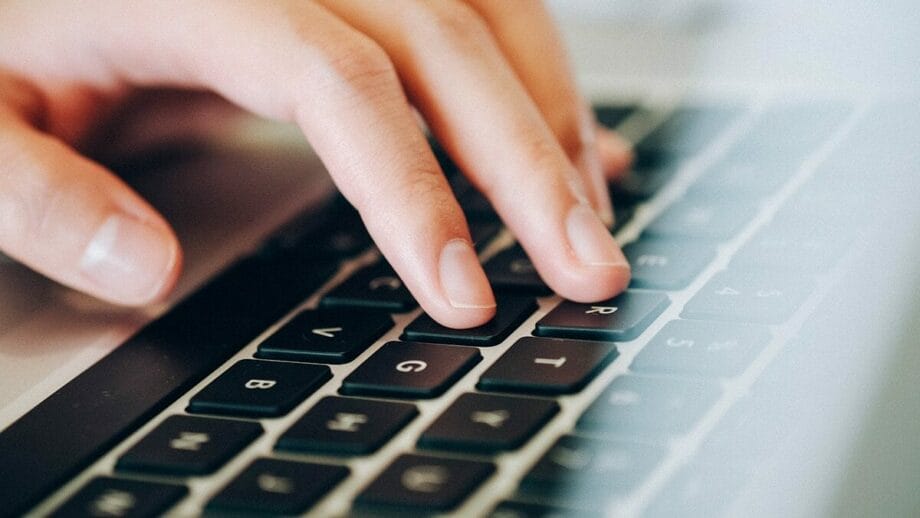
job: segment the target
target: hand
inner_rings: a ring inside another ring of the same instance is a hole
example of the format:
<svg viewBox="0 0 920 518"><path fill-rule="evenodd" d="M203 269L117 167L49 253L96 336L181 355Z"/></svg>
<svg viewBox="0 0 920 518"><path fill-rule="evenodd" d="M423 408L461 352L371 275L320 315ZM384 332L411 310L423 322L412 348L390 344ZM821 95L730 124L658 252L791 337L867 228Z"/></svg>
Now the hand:
<svg viewBox="0 0 920 518"><path fill-rule="evenodd" d="M457 328L482 324L494 314L495 300L471 245L466 222L413 114L413 106L474 185L488 197L529 254L545 282L563 297L579 301L603 300L626 288L630 274L626 260L601 221L613 219L603 172L614 173L628 163L628 148L612 132L598 130L572 79L560 41L543 6L532 0L310 0L62 1L0 0L0 250L52 278L116 304L144 304L161 298L173 287L181 268L181 252L174 234L161 216L111 172L73 149L104 115L136 89L164 87L208 90L257 115L298 123L346 198L357 208L376 243L424 309L440 323Z"/></svg>

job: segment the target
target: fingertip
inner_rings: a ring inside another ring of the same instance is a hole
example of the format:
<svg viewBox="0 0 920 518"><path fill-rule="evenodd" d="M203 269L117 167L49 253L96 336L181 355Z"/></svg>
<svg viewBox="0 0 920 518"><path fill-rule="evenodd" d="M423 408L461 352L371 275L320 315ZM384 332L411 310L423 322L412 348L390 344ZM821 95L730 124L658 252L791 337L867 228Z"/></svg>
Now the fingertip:
<svg viewBox="0 0 920 518"><path fill-rule="evenodd" d="M107 301L122 305L138 306L161 301L171 292L177 281L181 269L182 255L178 240L169 228L159 224L139 220L124 214L114 214L107 217L98 227L86 246L79 264L81 274L91 286L91 291Z"/></svg>

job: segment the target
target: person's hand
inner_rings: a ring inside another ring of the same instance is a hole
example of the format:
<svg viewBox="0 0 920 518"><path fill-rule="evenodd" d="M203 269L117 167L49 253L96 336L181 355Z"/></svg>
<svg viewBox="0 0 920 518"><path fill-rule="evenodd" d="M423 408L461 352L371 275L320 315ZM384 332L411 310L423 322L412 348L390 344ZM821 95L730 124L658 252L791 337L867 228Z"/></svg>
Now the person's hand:
<svg viewBox="0 0 920 518"><path fill-rule="evenodd" d="M0 250L54 279L114 303L138 305L162 298L175 283L181 266L181 251L173 232L161 216L111 172L74 150L82 136L133 89L162 87L208 90L258 115L298 124L347 199L357 208L380 249L425 310L444 326L467 327L485 323L495 312L495 300L470 242L467 224L413 114L413 106L474 185L487 196L533 260L543 279L560 295L578 301L595 301L615 295L629 283L629 265L602 222L613 219L603 174L621 170L628 161L628 147L612 133L598 129L570 74L562 47L545 8L533 0L206 0L64 1L0 0Z"/></svg>

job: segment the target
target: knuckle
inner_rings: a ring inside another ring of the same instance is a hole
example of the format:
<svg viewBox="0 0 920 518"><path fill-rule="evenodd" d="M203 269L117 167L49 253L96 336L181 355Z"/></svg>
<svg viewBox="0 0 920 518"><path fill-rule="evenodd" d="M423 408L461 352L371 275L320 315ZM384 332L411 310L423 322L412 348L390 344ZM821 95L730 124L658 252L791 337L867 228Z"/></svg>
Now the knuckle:
<svg viewBox="0 0 920 518"><path fill-rule="evenodd" d="M426 28L435 41L441 41L454 46L458 45L476 47L490 40L490 31L487 24L477 12L467 5L459 2L437 2L432 5L418 10L417 16L422 19L416 20L418 24L413 26Z"/></svg>
<svg viewBox="0 0 920 518"><path fill-rule="evenodd" d="M371 89L380 89L382 84L388 86L397 81L395 68L389 57L381 47L367 38L357 36L346 43L335 45L325 49L323 67L335 84L346 84L353 88L362 90Z"/></svg>

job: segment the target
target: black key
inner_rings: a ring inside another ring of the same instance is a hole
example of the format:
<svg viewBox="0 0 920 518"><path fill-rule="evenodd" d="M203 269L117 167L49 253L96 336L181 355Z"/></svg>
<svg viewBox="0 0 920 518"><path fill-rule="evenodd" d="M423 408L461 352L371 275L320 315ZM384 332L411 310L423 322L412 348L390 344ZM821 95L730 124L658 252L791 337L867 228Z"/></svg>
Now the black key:
<svg viewBox="0 0 920 518"><path fill-rule="evenodd" d="M277 450L305 453L361 455L374 452L419 414L416 407L410 404L331 396L321 400L287 430L279 439L276 445Z"/></svg>
<svg viewBox="0 0 920 518"><path fill-rule="evenodd" d="M327 308L336 307L373 309L395 313L400 313L409 311L416 307L417 303L397 275L387 263L381 262L357 271L339 286L335 288L322 299L322 305Z"/></svg>
<svg viewBox="0 0 920 518"><path fill-rule="evenodd" d="M314 260L307 269L303 262L281 255L241 261L132 337L0 433L0 464L17 476L0 484L0 499L11 514L20 514L112 448L215 370L319 287L337 267L336 263Z"/></svg>
<svg viewBox="0 0 920 518"><path fill-rule="evenodd" d="M637 145L638 149L659 149L684 154L694 154L701 151L706 147L713 143L739 113L738 108L723 106L691 106L679 108L665 121L656 128Z"/></svg>
<svg viewBox="0 0 920 518"><path fill-rule="evenodd" d="M222 513L241 514L298 515L304 513L330 490L349 475L348 467L260 458L254 461L212 499L207 503L206 510Z"/></svg>
<svg viewBox="0 0 920 518"><path fill-rule="evenodd" d="M612 299L592 304L586 304L564 301L538 322L534 334L538 336L609 341L622 341L636 338L663 312L670 302L668 297L661 293L628 290Z"/></svg>
<svg viewBox="0 0 920 518"><path fill-rule="evenodd" d="M646 441L651 440L664 440L672 436L687 433L711 407L720 395L719 386L710 382L666 378L626 375L616 378L588 409L578 422L578 428L611 437L619 437Z"/></svg>
<svg viewBox="0 0 920 518"><path fill-rule="evenodd" d="M767 324L778 324L788 319L809 295L813 288L811 280L774 274L758 275L727 270L715 275L685 306L681 315L685 319L730 321Z"/></svg>
<svg viewBox="0 0 920 518"><path fill-rule="evenodd" d="M729 240L741 231L755 215L757 208L752 204L745 205L726 203L718 198L698 198L688 197L676 203L667 209L644 230L646 235L658 238L691 238L715 241Z"/></svg>
<svg viewBox="0 0 920 518"><path fill-rule="evenodd" d="M536 269L522 248L516 245L509 248L497 254L484 264L484 270L490 282L496 290L500 292L519 293L537 296L548 295L552 293L548 286L543 282Z"/></svg>
<svg viewBox="0 0 920 518"><path fill-rule="evenodd" d="M623 250L632 268L631 286L638 288L663 289L677 290L686 287L715 257L715 248L709 245L682 241L668 241L642 240L626 245Z"/></svg>
<svg viewBox="0 0 920 518"><path fill-rule="evenodd" d="M498 222L500 219L488 199L475 189L469 189L459 200L460 205L469 221L489 221Z"/></svg>
<svg viewBox="0 0 920 518"><path fill-rule="evenodd" d="M739 491L750 478L717 465L702 465L692 462L678 471L672 479L668 481L640 516L647 518L667 518L677 516L725 516L731 505L739 495Z"/></svg>
<svg viewBox="0 0 920 518"><path fill-rule="evenodd" d="M496 221L483 221L469 221L469 228L473 245L477 251L481 251L496 237L503 227L501 223Z"/></svg>
<svg viewBox="0 0 920 518"><path fill-rule="evenodd" d="M486 516L489 518L601 518L605 515L603 511L597 510L592 511L588 510L577 510L555 506L526 502L520 502L507 500L501 502Z"/></svg>
<svg viewBox="0 0 920 518"><path fill-rule="evenodd" d="M611 232L616 233L631 221L635 213L635 205L631 205L624 203L620 203L614 199L614 206L613 208L615 221Z"/></svg>
<svg viewBox="0 0 920 518"><path fill-rule="evenodd" d="M481 326L468 329L454 329L441 326L426 314L422 314L405 328L402 338L406 340L464 345L483 346L495 345L501 342L511 334L520 324L534 313L537 308L536 302L531 298L515 297L499 297L497 301L497 311L493 319Z"/></svg>
<svg viewBox="0 0 920 518"><path fill-rule="evenodd" d="M733 259L731 265L733 269L753 271L758 270L767 270L777 272L785 272L818 274L830 271L846 253L851 240L839 238L845 232L838 232L833 236L823 233L816 233L812 235L803 234L790 230L788 225L774 223L767 226L740 249Z"/></svg>
<svg viewBox="0 0 920 518"><path fill-rule="evenodd" d="M318 259L342 259L354 256L371 247L371 240L356 210L343 199L339 198L331 203L329 209L318 214L314 211L309 211L288 224L276 234L274 238L261 250L260 254L285 254L297 258L300 264L309 264L307 260Z"/></svg>
<svg viewBox="0 0 920 518"><path fill-rule="evenodd" d="M138 481L106 477L98 477L93 479L50 515L56 517L152 517L161 516L188 493L187 487L181 485Z"/></svg>
<svg viewBox="0 0 920 518"><path fill-rule="evenodd" d="M737 155L730 154L704 173L693 185L690 190L691 195L702 199L729 196L736 200L742 198L757 200L770 196L780 189L799 169L800 161L793 157L778 158L771 160L765 160L747 155Z"/></svg>
<svg viewBox="0 0 920 518"><path fill-rule="evenodd" d="M381 312L361 311L342 309L305 310L293 318L274 334L260 344L256 356L262 358L321 362L326 363L345 363L355 358L394 326L391 316Z"/></svg>
<svg viewBox="0 0 920 518"><path fill-rule="evenodd" d="M643 483L663 458L666 450L659 447L628 442L570 436L562 436L554 445L537 463L521 482L518 492L526 499L591 509L604 508L611 499L629 493Z"/></svg>
<svg viewBox="0 0 920 518"><path fill-rule="evenodd" d="M344 380L340 392L347 395L373 395L409 398L432 398L441 394L482 359L478 350L471 348L410 342L389 342L383 346Z"/></svg>
<svg viewBox="0 0 920 518"><path fill-rule="evenodd" d="M523 337L510 347L481 377L477 388L484 391L514 392L557 395L574 393L580 390L605 366L618 356L616 347L608 343L543 338Z"/></svg>
<svg viewBox="0 0 920 518"><path fill-rule="evenodd" d="M189 403L188 412L250 417L273 417L285 414L308 397L326 381L331 378L331 371L325 366L253 360L241 360L235 364L193 397Z"/></svg>
<svg viewBox="0 0 920 518"><path fill-rule="evenodd" d="M594 107L595 117L599 123L609 128L616 128L622 122L637 110L637 106L633 105L600 105Z"/></svg>
<svg viewBox="0 0 920 518"><path fill-rule="evenodd" d="M457 459L448 459L412 454L404 454L399 457L375 480L356 497L356 505L363 507L371 507L380 510L401 510L428 513L432 511L448 511L456 507L495 471L495 466L489 463Z"/></svg>
<svg viewBox="0 0 920 518"><path fill-rule="evenodd" d="M763 162L769 162L781 158L799 160L812 153L825 141L830 138L837 127L843 124L854 107L834 102L817 102L809 101L804 103L787 103L770 106L741 137L732 147L731 154L746 157ZM864 141L859 141L861 148Z"/></svg>
<svg viewBox="0 0 920 518"><path fill-rule="evenodd" d="M183 476L188 475L201 475L214 472L237 453L262 434L263 430L259 423L175 415L167 418L118 459L116 469L120 470Z"/></svg>
<svg viewBox="0 0 920 518"><path fill-rule="evenodd" d="M610 183L611 199L628 200L629 204L633 205L651 198L669 182L677 173L677 164L669 164L664 166L646 169L634 168L623 177Z"/></svg>
<svg viewBox="0 0 920 518"><path fill-rule="evenodd" d="M519 448L559 411L559 405L553 400L532 398L466 393L457 398L450 407L422 433L418 441L418 446L424 448L454 450L465 452L495 453Z"/></svg>
<svg viewBox="0 0 920 518"><path fill-rule="evenodd" d="M742 373L763 349L772 337L768 328L757 326L741 324L676 320L668 323L639 353L631 366L633 371L655 373L672 373L706 377L730 377Z"/></svg>

